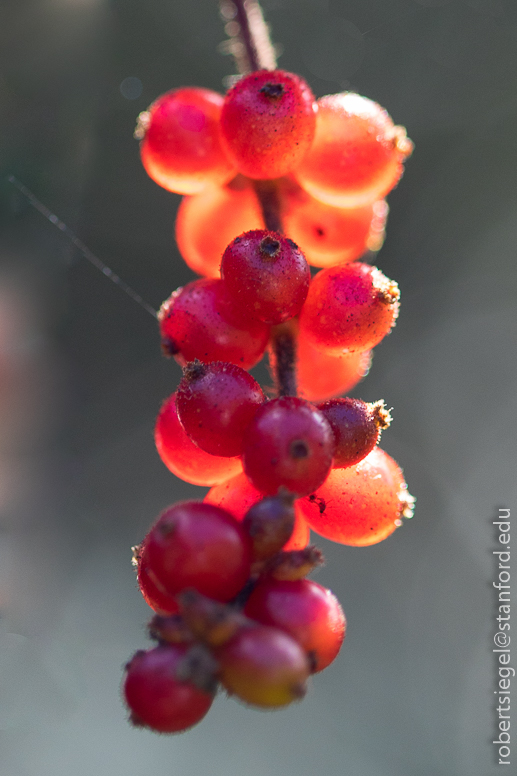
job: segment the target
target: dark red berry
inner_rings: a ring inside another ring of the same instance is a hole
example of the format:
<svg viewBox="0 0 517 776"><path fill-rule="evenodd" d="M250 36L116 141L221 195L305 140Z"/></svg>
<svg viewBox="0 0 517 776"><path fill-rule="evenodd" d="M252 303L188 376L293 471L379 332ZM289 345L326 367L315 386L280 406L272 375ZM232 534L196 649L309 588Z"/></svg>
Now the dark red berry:
<svg viewBox="0 0 517 776"><path fill-rule="evenodd" d="M287 493L264 498L252 506L244 517L243 526L251 538L252 544L252 556L254 561L264 560L273 556L283 548L292 536L295 524L295 516L294 497Z"/></svg>
<svg viewBox="0 0 517 776"><path fill-rule="evenodd" d="M333 468L342 468L356 464L369 454L379 440L381 431L389 426L391 419L390 414L383 401L370 404L358 399L346 397L329 400L317 406L329 422L333 432L336 443L334 455Z"/></svg>
<svg viewBox="0 0 517 776"><path fill-rule="evenodd" d="M161 615L173 615L179 611L179 607L175 597L166 591L156 578L153 573L149 571L147 552L145 542L136 550L133 561L136 565L137 571L137 579L140 591L147 604L156 612Z"/></svg>

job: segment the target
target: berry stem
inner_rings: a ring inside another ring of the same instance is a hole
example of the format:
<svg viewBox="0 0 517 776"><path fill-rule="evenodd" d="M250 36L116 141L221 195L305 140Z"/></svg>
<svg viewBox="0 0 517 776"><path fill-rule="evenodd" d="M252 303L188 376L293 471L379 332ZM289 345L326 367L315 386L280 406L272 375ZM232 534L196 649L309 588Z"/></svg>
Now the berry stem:
<svg viewBox="0 0 517 776"><path fill-rule="evenodd" d="M272 180L255 180L253 182L256 195L262 210L262 213L266 229L283 234L283 230L280 213L280 200L276 181Z"/></svg>
<svg viewBox="0 0 517 776"><path fill-rule="evenodd" d="M235 18L240 28L238 33L245 51L246 57L236 57L241 72L246 73L261 69L272 70L276 69L276 61L275 52L269 36L269 31L264 19L261 7L256 0L232 0L235 10ZM222 0L221 7L224 15L224 7L228 5L227 0Z"/></svg>
<svg viewBox="0 0 517 776"><path fill-rule="evenodd" d="M296 365L296 334L292 326L292 321L287 322L272 327L271 334L270 343L273 354L272 363L271 365L278 396L297 396Z"/></svg>

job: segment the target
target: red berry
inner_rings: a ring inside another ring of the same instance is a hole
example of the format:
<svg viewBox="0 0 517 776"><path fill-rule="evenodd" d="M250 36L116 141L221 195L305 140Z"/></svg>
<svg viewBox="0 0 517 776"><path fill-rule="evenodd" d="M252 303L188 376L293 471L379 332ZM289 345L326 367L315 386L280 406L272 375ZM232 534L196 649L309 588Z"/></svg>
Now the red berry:
<svg viewBox="0 0 517 776"><path fill-rule="evenodd" d="M310 401L319 401L351 391L368 373L371 362L371 351L347 353L337 356L331 355L312 345L304 335L300 334L297 344L297 374L299 391L301 396Z"/></svg>
<svg viewBox="0 0 517 776"><path fill-rule="evenodd" d="M179 478L194 485L209 486L222 482L242 471L242 463L240 457L231 458L207 453L196 445L186 433L179 420L176 405L176 393L174 393L163 404L157 419L155 429L155 441L158 452L164 464Z"/></svg>
<svg viewBox="0 0 517 776"><path fill-rule="evenodd" d="M221 264L221 276L228 291L235 303L248 317L272 324L279 324L298 314L306 298L310 281L310 270L305 258L293 241L277 233L264 230L253 230L236 237L225 250Z"/></svg>
<svg viewBox="0 0 517 776"><path fill-rule="evenodd" d="M239 365L246 369L251 367L259 361L263 354L269 337L269 328L266 324L256 321L243 321L242 317L229 297L221 280L209 279L200 279L193 282L173 293L163 304L159 312L159 322L163 348L166 353L173 355L182 363L198 359L203 362L226 361Z"/></svg>
<svg viewBox="0 0 517 776"><path fill-rule="evenodd" d="M410 517L414 500L408 493L402 472L394 460L377 446L372 452L357 465L347 468L333 469L323 485L307 498L300 500L302 511L313 530L327 538L349 546L366 546L378 543L388 537L400 525L402 517Z"/></svg>
<svg viewBox="0 0 517 776"><path fill-rule="evenodd" d="M166 592L160 584L152 572L149 571L145 542L138 550L136 562L137 564L137 579L141 594L148 605L157 613L163 615L169 615L176 614L179 610L179 606L174 596Z"/></svg>
<svg viewBox="0 0 517 776"><path fill-rule="evenodd" d="M168 190L182 194L193 194L201 191L209 185L223 184L235 174L234 166L227 156L221 143L220 118L224 98L216 92L196 87L187 87L169 92L159 97L140 118L135 135L141 140L141 158L146 171L154 181Z"/></svg>
<svg viewBox="0 0 517 776"><path fill-rule="evenodd" d="M205 497L204 501L222 508L231 513L237 520L242 521L249 510L263 498L264 494L252 485L242 472L225 482L213 487ZM297 501L295 501L295 525L290 540L284 545L284 550L296 550L305 548L309 541L310 534L307 524L301 515Z"/></svg>
<svg viewBox="0 0 517 776"><path fill-rule="evenodd" d="M177 213L176 222L176 239L180 253L189 267L199 274L209 277L219 277L221 258L226 247L236 235L249 230L264 227L263 217L253 188L245 178L239 176L224 187L212 187L198 195L183 198Z"/></svg>
<svg viewBox="0 0 517 776"><path fill-rule="evenodd" d="M296 515L292 496L284 495L266 497L254 504L247 512L244 517L243 526L250 537L252 542L252 557L254 561L260 561L270 558L283 549L291 538L295 525Z"/></svg>
<svg viewBox="0 0 517 776"><path fill-rule="evenodd" d="M221 115L221 125L223 141L228 154L242 174L257 179L272 179L284 175L297 166L309 149L314 137L316 119L314 97L307 83L297 75L279 70L271 71L261 70L250 74L240 79L226 96Z"/></svg>
<svg viewBox="0 0 517 776"><path fill-rule="evenodd" d="M310 403L295 397L281 397L265 404L257 412L246 433L244 444L243 461L245 473L254 485L264 493L274 495L283 487L297 496L308 495L323 483L331 468L334 440L330 427L322 414Z"/></svg>
<svg viewBox="0 0 517 776"><path fill-rule="evenodd" d="M334 355L340 355L344 352L364 351L373 348L389 333L397 318L399 309L399 292L397 284L389 279L378 269L366 264L356 262L320 271L311 283L308 296L300 316L300 335L307 338L312 345Z"/></svg>
<svg viewBox="0 0 517 776"><path fill-rule="evenodd" d="M378 442L381 431L389 426L391 419L390 414L383 401L370 404L358 399L346 398L336 398L323 403L317 406L329 423L333 431L336 444L333 464L333 468L343 468L356 464L368 455Z"/></svg>
<svg viewBox="0 0 517 776"><path fill-rule="evenodd" d="M346 620L338 600L331 591L308 579L293 581L281 581L267 578L257 583L244 609L246 615L262 624L280 628L297 640L309 656L313 672L321 671L333 661L338 653L345 636Z"/></svg>
<svg viewBox="0 0 517 776"><path fill-rule="evenodd" d="M187 646L177 644L157 647L148 651L140 651L135 654L126 668L127 672L123 688L126 701L131 712L131 720L134 724L144 726L161 733L174 733L184 731L197 723L206 715L213 701L213 695L197 688L190 681L183 681L177 678L178 669L187 651Z"/></svg>
<svg viewBox="0 0 517 776"><path fill-rule="evenodd" d="M266 708L279 707L300 699L305 694L309 668L307 656L298 643L284 632L275 628L260 626L243 629L217 651L217 656L220 666L220 680L225 688L244 702Z"/></svg>
<svg viewBox="0 0 517 776"><path fill-rule="evenodd" d="M170 594L174 595L190 587L215 600L225 602L231 600L241 589L249 577L251 557L251 542L241 525L226 511L207 503L191 501L177 503L165 511L151 529L145 540L148 553L148 567L158 582Z"/></svg>
<svg viewBox="0 0 517 776"><path fill-rule="evenodd" d="M295 176L304 189L324 203L338 207L358 207L370 204L383 198L397 183L403 172L403 160L412 152L412 143L406 136L404 128L395 126L386 111L373 101L353 93L345 92L324 97L318 101L318 110L314 142L295 172Z"/></svg>
<svg viewBox="0 0 517 776"><path fill-rule="evenodd" d="M233 364L222 362L213 362L205 365L198 361L187 365L184 370L184 376L177 391L177 405L179 417L185 431L195 444L208 453L218 456L236 456L242 453L244 435L259 406L266 400L259 385L248 372Z"/></svg>

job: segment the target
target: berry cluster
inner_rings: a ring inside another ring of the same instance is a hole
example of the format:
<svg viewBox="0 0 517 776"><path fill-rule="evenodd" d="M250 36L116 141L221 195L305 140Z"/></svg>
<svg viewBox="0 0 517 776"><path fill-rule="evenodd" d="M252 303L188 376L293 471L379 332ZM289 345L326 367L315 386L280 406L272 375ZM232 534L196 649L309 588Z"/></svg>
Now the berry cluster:
<svg viewBox="0 0 517 776"><path fill-rule="evenodd" d="M385 539L411 514L412 500L398 464L376 445L391 418L384 404L336 397L352 388L368 370L370 351L391 331L399 312L399 287L373 266L355 260L381 245L387 208L383 198L398 183L411 143L380 106L357 94L343 93L316 100L301 77L281 70L258 70L239 79L225 97L204 89L189 87L163 94L138 120L142 161L151 178L169 190L187 195L180 206L176 227L179 248L188 265L204 277L174 292L163 304L158 317L163 351L183 365L183 377L177 390L162 406L155 429L156 447L167 468L188 482L212 487L204 501L183 502L166 509L134 553L140 590L155 614L149 633L159 644L152 650L137 653L128 664L124 690L132 721L160 732L177 732L192 726L206 714L218 684L246 703L266 708L283 706L304 695L308 675L323 669L336 657L345 634L345 616L334 594L306 577L323 559L318 549L308 545L309 529L345 545L367 546ZM268 398L248 371L268 349L277 394ZM312 278L310 266L323 268Z"/></svg>

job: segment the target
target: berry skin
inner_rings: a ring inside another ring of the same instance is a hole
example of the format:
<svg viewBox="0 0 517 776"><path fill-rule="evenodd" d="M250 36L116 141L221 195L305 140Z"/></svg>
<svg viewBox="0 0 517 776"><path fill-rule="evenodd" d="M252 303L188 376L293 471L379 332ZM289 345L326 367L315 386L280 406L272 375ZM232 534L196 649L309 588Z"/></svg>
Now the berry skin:
<svg viewBox="0 0 517 776"><path fill-rule="evenodd" d="M187 365L184 370L184 376L177 391L177 405L179 417L185 431L195 444L208 453L218 456L236 456L242 453L244 435L259 406L264 403L265 397L259 385L248 372L230 363L214 362L206 365L198 361Z"/></svg>
<svg viewBox="0 0 517 776"><path fill-rule="evenodd" d="M203 362L226 361L248 369L257 363L263 355L269 336L269 328L266 324L256 321L244 321L227 293L221 280L211 279L201 279L193 282L173 293L162 305L158 315L163 351L169 355L174 355L181 364L198 359Z"/></svg>
<svg viewBox="0 0 517 776"><path fill-rule="evenodd" d="M321 271L312 281L307 299L300 315L300 335L307 338L312 345L334 355L340 355L344 352L364 351L373 348L389 333L397 318L399 309L399 292L397 284L389 279L377 268L363 263L357 262Z"/></svg>
<svg viewBox="0 0 517 776"><path fill-rule="evenodd" d="M191 588L215 600L223 602L231 600L241 589L249 578L251 558L251 542L240 524L226 511L208 503L190 501L177 503L165 511L151 529L145 540L148 556L148 568L162 587L171 595L175 595L183 590Z"/></svg>
<svg viewBox="0 0 517 776"><path fill-rule="evenodd" d="M371 351L347 353L337 356L329 354L313 346L301 333L298 339L297 360L297 373L300 396L310 401L321 401L350 391L367 375L371 364Z"/></svg>
<svg viewBox="0 0 517 776"><path fill-rule="evenodd" d="M265 708L273 708L283 706L301 698L305 694L309 668L308 659L300 645L282 630L263 626L257 626L243 629L217 651L217 656L220 666L220 680L225 689L246 703Z"/></svg>
<svg viewBox="0 0 517 776"><path fill-rule="evenodd" d="M252 541L252 557L254 561L263 561L278 553L289 541L293 533L296 516L293 497L287 494L266 497L254 504L244 516L243 526Z"/></svg>
<svg viewBox="0 0 517 776"><path fill-rule="evenodd" d="M135 560L137 568L137 579L140 591L145 601L157 614L164 615L175 615L179 610L179 606L174 596L166 592L149 569L145 543L137 550Z"/></svg>
<svg viewBox="0 0 517 776"><path fill-rule="evenodd" d="M343 468L356 464L369 454L379 440L381 431L389 426L392 418L383 401L370 404L358 399L346 398L336 398L318 405L318 409L322 412L332 429L336 443L334 455L333 468Z"/></svg>
<svg viewBox="0 0 517 776"><path fill-rule="evenodd" d="M173 393L164 403L157 418L154 435L156 447L161 459L171 472L181 479L194 485L209 486L222 482L242 471L242 463L239 457L232 458L209 454L199 448L186 433L179 420L176 404L177 393Z"/></svg>
<svg viewBox="0 0 517 776"><path fill-rule="evenodd" d="M140 118L135 135L142 140L140 147L142 162L148 174L154 181L168 190L182 194L196 194L208 186L224 184L235 174L235 168L225 152L221 143L220 118L224 98L219 94L210 90L196 87L187 87L168 92L157 99Z"/></svg>
<svg viewBox="0 0 517 776"><path fill-rule="evenodd" d="M131 720L135 725L147 727L159 733L175 733L184 731L196 724L206 715L213 701L213 694L200 690L188 681L182 681L177 678L177 671L187 651L186 645L163 645L147 651L138 651L129 662L123 689L126 701L131 712Z"/></svg>
<svg viewBox="0 0 517 776"><path fill-rule="evenodd" d="M355 208L339 208L324 204L308 194L293 181L285 179L281 188L282 223L286 233L299 245L310 265L325 268L359 259L367 250L379 250L383 242L388 207L384 201Z"/></svg>
<svg viewBox="0 0 517 776"><path fill-rule="evenodd" d="M305 257L293 241L277 233L264 230L253 230L236 237L225 250L221 264L221 276L229 294L245 315L270 324L279 324L298 314L307 296L310 280L310 270Z"/></svg>
<svg viewBox="0 0 517 776"><path fill-rule="evenodd" d="M243 459L244 471L252 483L264 493L274 495L283 487L298 497L310 494L323 483L331 468L334 443L333 434L324 416L310 403L295 397L281 397L265 404L257 412L246 433L244 444Z"/></svg>
<svg viewBox="0 0 517 776"><path fill-rule="evenodd" d="M314 96L306 82L297 75L279 70L271 71L261 70L249 74L238 81L226 96L221 113L221 127L224 146L229 156L242 174L255 179L273 179L284 175L296 167L308 151L314 138L316 119Z"/></svg>
<svg viewBox="0 0 517 776"><path fill-rule="evenodd" d="M227 481L213 487L205 497L204 501L222 508L228 511L239 521L243 520L250 509L262 499L264 494L254 487L244 474L240 473ZM301 513L296 500L294 504L295 512L295 524L291 537L284 546L283 550L296 550L305 548L309 541L310 534L308 526Z"/></svg>
<svg viewBox="0 0 517 776"><path fill-rule="evenodd" d="M255 192L249 182L240 175L224 187L211 187L198 195L183 198L176 217L176 239L180 253L187 264L192 270L203 276L219 278L221 257L226 247L237 234L254 229L264 228L264 222Z"/></svg>
<svg viewBox="0 0 517 776"><path fill-rule="evenodd" d="M386 111L373 101L354 93L345 92L324 97L318 101L318 110L314 142L294 173L299 184L315 198L334 207L361 207L382 199L397 183L403 173L403 161L411 152L413 147L403 128L395 126Z"/></svg>
<svg viewBox="0 0 517 776"><path fill-rule="evenodd" d="M366 546L378 543L388 537L401 523L401 517L410 517L414 500L408 493L402 472L394 460L377 446L372 452L357 465L347 468L333 469L323 485L307 498L300 500L302 511L313 530L328 539L350 546Z"/></svg>
<svg viewBox="0 0 517 776"><path fill-rule="evenodd" d="M246 615L262 624L280 628L296 639L309 656L313 672L318 672L324 669L334 660L338 653L345 636L346 620L339 602L332 592L311 580L303 579L295 581L279 581L272 579L264 579L259 582L252 592L244 610Z"/></svg>

